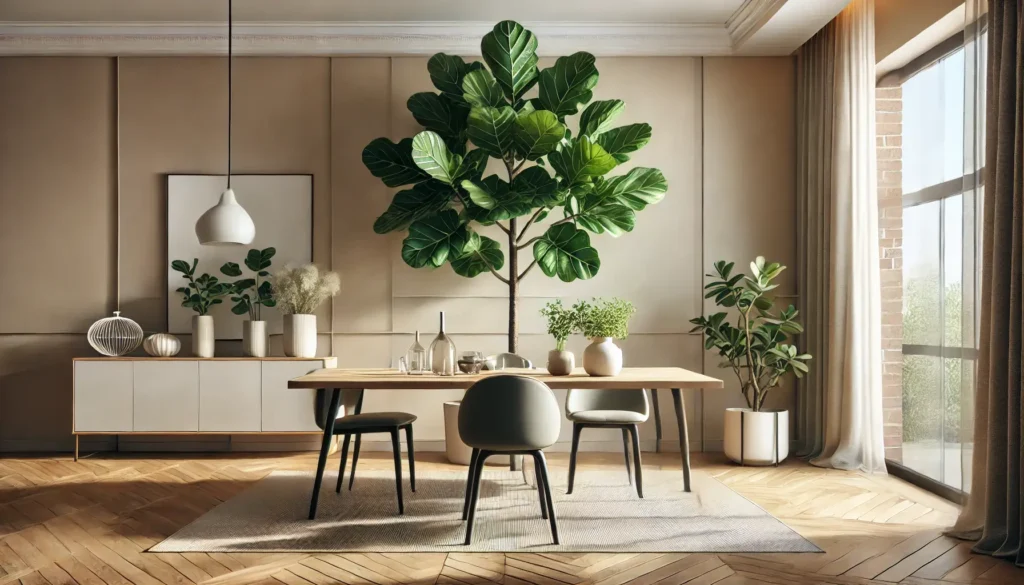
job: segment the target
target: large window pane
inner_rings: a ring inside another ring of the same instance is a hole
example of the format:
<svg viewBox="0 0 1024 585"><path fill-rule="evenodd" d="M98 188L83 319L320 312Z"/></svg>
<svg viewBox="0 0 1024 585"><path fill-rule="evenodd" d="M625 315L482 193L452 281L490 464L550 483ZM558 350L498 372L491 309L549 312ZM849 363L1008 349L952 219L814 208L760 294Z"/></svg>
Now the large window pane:
<svg viewBox="0 0 1024 585"><path fill-rule="evenodd" d="M909 193L963 176L964 163L964 53L961 49L918 73L903 84L903 192Z"/></svg>
<svg viewBox="0 0 1024 585"><path fill-rule="evenodd" d="M902 450L903 464L911 469L938 481L942 481L943 451L943 444L941 440L943 423L942 379L943 375L942 358L922 355L903 355L903 441Z"/></svg>
<svg viewBox="0 0 1024 585"><path fill-rule="evenodd" d="M904 290L903 307L903 344L932 345L941 345L942 337L940 270L941 266L940 231L941 200L904 209L903 219Z"/></svg>

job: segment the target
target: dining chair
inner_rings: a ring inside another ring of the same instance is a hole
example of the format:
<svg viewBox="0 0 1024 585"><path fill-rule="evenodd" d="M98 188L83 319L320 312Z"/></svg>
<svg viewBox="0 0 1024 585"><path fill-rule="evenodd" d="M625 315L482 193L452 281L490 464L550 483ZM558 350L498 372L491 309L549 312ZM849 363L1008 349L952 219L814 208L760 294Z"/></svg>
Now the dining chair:
<svg viewBox="0 0 1024 585"><path fill-rule="evenodd" d="M355 435L352 468L350 472L349 491L352 489L363 434L388 433L391 437L394 461L397 498L399 514L404 514L401 454L399 439L400 430L405 432L408 454L411 491L415 493L415 457L413 433L413 422L418 418L411 413L399 412L380 412L362 413L363 391L358 391L358 396L353 413L339 412L334 425L334 436L344 435L336 492L340 493L343 481L350 440ZM318 426L323 429L326 423L327 408L319 396L316 405L315 418Z"/></svg>
<svg viewBox="0 0 1024 585"><path fill-rule="evenodd" d="M547 385L528 377L508 375L494 375L477 382L466 391L459 412L459 431L463 441L473 449L468 477L462 519L467 522L465 545L470 545L480 490L480 482L485 463L490 456L499 454L516 455L529 455L533 456L542 519L548 519L554 543L559 544L557 524L543 449L554 444L558 439L560 427L560 415L557 402L552 391Z"/></svg>
<svg viewBox="0 0 1024 585"><path fill-rule="evenodd" d="M518 368L533 369L533 363L528 359L515 353L503 352L487 358L485 362L487 369L494 370L503 370L507 368ZM526 467L523 463L523 457L514 455L510 457L510 471L522 470L524 481L528 483Z"/></svg>
<svg viewBox="0 0 1024 585"><path fill-rule="evenodd" d="M632 486L633 481L630 475L630 458L629 439L631 435L637 494L643 499L641 455L639 445L638 426L649 418L647 392L642 389L605 389L603 390L568 390L565 406L566 416L573 424L572 444L569 469L567 494L571 494L573 490L576 465L580 436L583 428L621 428L627 475Z"/></svg>

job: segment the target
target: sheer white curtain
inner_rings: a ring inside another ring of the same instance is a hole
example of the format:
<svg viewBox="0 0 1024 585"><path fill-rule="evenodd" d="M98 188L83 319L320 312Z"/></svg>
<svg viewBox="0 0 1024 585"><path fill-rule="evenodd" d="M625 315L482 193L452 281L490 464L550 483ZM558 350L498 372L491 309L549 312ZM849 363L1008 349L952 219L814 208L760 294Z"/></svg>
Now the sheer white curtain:
<svg viewBox="0 0 1024 585"><path fill-rule="evenodd" d="M872 472L885 472L882 410L881 325L875 146L875 111L874 0L855 0L802 48L798 57L798 141L799 267L800 295L808 325L806 344L816 361L802 391L799 425L805 445L802 451L815 465Z"/></svg>

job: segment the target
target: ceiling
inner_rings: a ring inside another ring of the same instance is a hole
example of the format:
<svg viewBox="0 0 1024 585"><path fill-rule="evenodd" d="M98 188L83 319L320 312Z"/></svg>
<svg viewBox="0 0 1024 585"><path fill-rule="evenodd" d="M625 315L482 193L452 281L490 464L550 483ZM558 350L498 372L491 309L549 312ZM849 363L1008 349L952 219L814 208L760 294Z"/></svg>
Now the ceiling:
<svg viewBox="0 0 1024 585"><path fill-rule="evenodd" d="M513 3L506 0L234 0L233 17L238 54L425 54L440 50L468 54L478 52L479 38L499 19L519 20L541 37L541 54L559 54L584 48L598 55L698 55L789 54L838 13L850 0L517 0ZM227 0L0 0L0 55L29 54L219 54L225 51L224 24L227 18Z"/></svg>

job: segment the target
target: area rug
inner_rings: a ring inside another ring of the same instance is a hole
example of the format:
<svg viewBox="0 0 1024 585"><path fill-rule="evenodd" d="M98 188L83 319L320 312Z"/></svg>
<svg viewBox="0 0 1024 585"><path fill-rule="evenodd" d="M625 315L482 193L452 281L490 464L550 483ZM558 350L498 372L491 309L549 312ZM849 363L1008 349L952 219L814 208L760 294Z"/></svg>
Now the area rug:
<svg viewBox="0 0 1024 585"><path fill-rule="evenodd" d="M417 475L417 492L411 493L406 475L404 516L398 515L393 473L361 469L356 478L353 491L334 492L337 474L325 474L316 521L306 519L314 472L274 472L237 496L226 501L149 550L153 552L503 552L528 551L643 552L821 552L819 548L756 505L704 473L693 473L691 494L683 492L680 471L649 469L644 470L644 499L639 499L624 472L578 469L574 494L566 495L564 471L552 480L561 544L552 545L548 522L541 518L537 490L525 482L521 474L499 469L485 469L471 546L464 546L465 524L461 520L466 474L430 470Z"/></svg>

